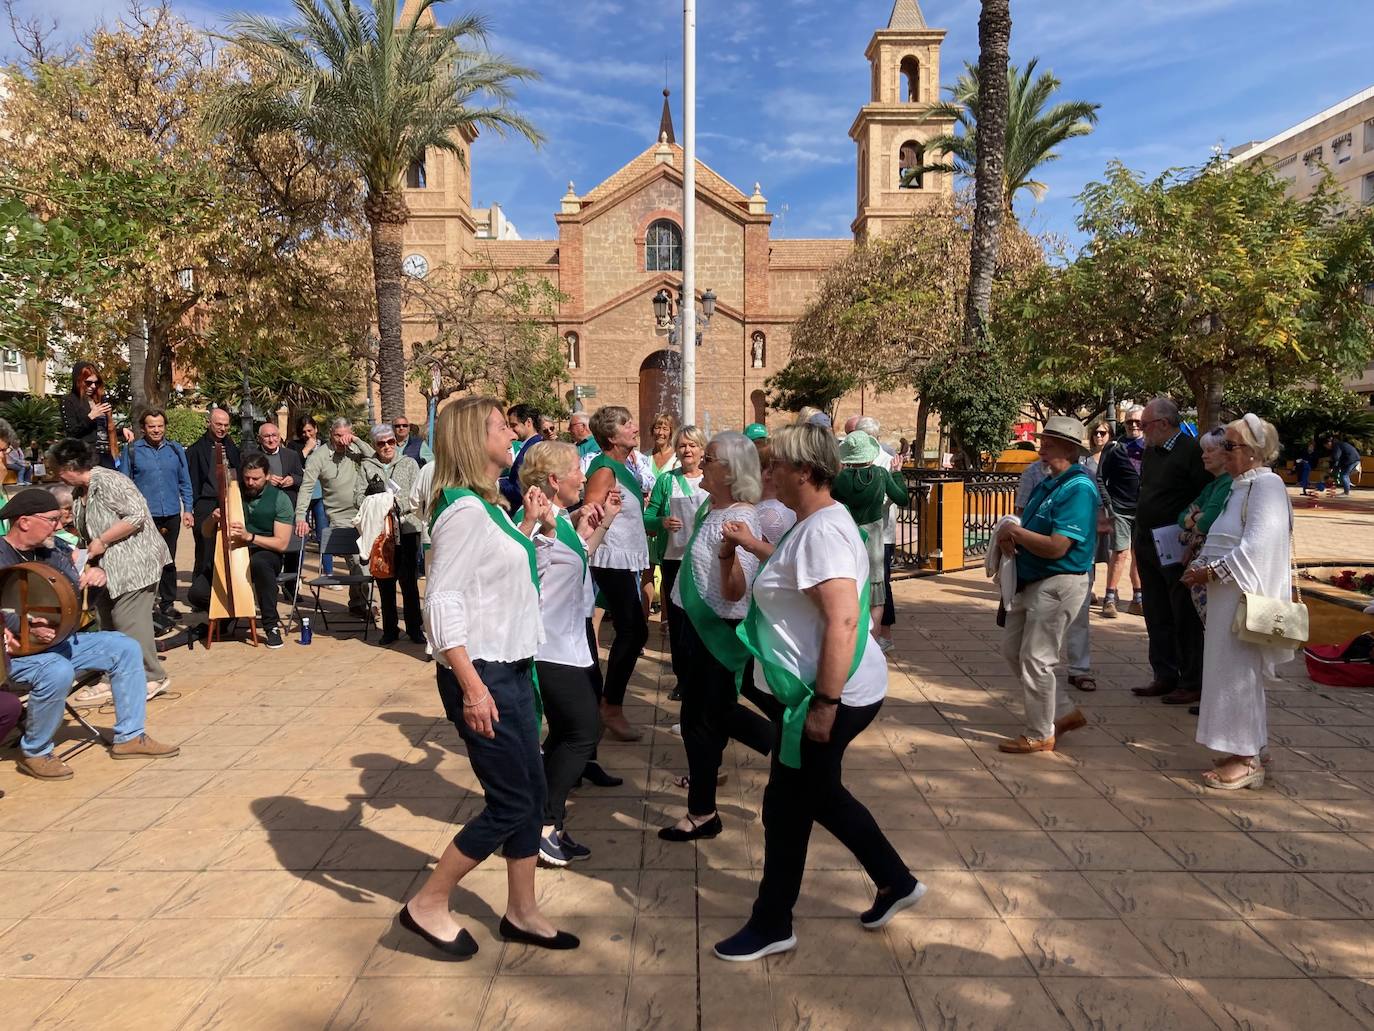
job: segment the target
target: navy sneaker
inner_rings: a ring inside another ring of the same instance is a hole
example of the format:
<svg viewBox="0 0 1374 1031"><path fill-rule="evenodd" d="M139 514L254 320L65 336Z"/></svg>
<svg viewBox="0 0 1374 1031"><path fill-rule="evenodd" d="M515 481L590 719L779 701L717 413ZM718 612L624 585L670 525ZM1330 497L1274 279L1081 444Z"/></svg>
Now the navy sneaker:
<svg viewBox="0 0 1374 1031"><path fill-rule="evenodd" d="M560 867L568 865L570 858L563 848L559 839L559 834L556 830L540 838L539 853L539 861L549 866Z"/></svg>
<svg viewBox="0 0 1374 1031"><path fill-rule="evenodd" d="M870 930L878 930L885 926L902 910L915 905L927 891L927 886L916 880L913 887L908 890L895 889L878 895L872 907L859 916L863 927Z"/></svg>
<svg viewBox="0 0 1374 1031"><path fill-rule="evenodd" d="M556 832L560 848L570 861L579 861L589 859L592 850L576 842L565 832Z"/></svg>
<svg viewBox="0 0 1374 1031"><path fill-rule="evenodd" d="M747 924L739 932L715 945L713 950L715 957L732 962L749 962L758 960L766 956L789 951L797 947L797 938L793 933L781 938L760 933Z"/></svg>

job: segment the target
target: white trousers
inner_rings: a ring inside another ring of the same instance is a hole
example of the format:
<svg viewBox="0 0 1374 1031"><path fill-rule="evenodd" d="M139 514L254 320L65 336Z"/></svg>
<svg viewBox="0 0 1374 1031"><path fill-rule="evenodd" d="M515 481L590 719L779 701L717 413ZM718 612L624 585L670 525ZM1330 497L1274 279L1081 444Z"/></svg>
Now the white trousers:
<svg viewBox="0 0 1374 1031"><path fill-rule="evenodd" d="M1066 689L1059 684L1056 673L1069 625L1079 612L1090 588L1088 573L1055 575L1031 584L1016 594L1007 612L1002 654L1023 686L1026 736L1034 741L1054 736L1054 720L1071 712L1076 707Z"/></svg>

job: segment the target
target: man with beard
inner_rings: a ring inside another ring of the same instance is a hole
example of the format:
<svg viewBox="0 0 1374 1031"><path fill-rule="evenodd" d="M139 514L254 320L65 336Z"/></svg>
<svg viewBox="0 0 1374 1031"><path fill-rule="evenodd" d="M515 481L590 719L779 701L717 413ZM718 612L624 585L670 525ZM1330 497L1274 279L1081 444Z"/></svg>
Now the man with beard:
<svg viewBox="0 0 1374 1031"><path fill-rule="evenodd" d="M230 523L230 544L233 549L247 548L249 553L249 576L252 583L266 645L270 649L282 648L283 644L278 611L278 593L277 578L283 568L283 555L291 540L293 515L290 503L285 493L268 482L272 467L263 454L252 454L244 458L240 477L244 514L243 521ZM205 566L200 572L187 595L198 608L208 608L211 588L212 566ZM216 508L200 526L201 536L214 542L219 531L221 512Z"/></svg>

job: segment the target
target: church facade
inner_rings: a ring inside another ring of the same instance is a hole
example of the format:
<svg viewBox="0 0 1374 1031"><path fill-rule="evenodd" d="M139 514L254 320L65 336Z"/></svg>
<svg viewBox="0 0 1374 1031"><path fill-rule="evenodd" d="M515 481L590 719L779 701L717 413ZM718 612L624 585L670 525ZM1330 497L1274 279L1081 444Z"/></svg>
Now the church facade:
<svg viewBox="0 0 1374 1031"><path fill-rule="evenodd" d="M697 352L697 422L712 432L769 420L765 381L788 363L791 326L813 297L826 270L846 256L857 241L880 237L924 206L952 191L951 177L937 172L906 182L901 171L923 163L926 142L952 124L929 116L929 107L938 101L941 30L927 27L916 0L896 0L888 26L875 32L866 53L872 69L870 97L849 129L856 154L854 235L840 239L773 239L773 215L758 183L747 193L698 161L696 178L696 279L699 297L709 288L717 297L715 314ZM412 215L405 239L406 269L413 276L441 264L525 269L546 277L565 295L555 326L566 350L566 385L588 412L603 404L625 404L645 428L660 410L676 414L677 353L655 320L652 301L662 289L675 298L680 291L684 153L675 141L666 98L659 138L605 181L580 194L571 182L556 214L556 240L491 239L480 235L471 204L471 140L466 141L467 168L452 154L432 153L405 193ZM913 434L917 410L912 391L876 395L869 391L844 399L839 414L870 413L882 422L884 439ZM418 317L405 326L408 345L425 340L429 329Z"/></svg>

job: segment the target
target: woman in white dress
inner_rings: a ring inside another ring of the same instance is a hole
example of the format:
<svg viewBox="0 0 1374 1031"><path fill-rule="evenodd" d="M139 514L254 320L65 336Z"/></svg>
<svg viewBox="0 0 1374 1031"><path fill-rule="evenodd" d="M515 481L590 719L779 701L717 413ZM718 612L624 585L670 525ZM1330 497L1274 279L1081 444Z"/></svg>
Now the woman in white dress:
<svg viewBox="0 0 1374 1031"><path fill-rule="evenodd" d="M1276 460L1281 446L1274 426L1252 414L1228 424L1223 443L1232 484L1226 506L1211 527L1197 559L1183 575L1185 585L1206 585L1207 599L1201 705L1196 741L1226 756L1201 776L1205 787L1223 790L1262 787L1265 772L1259 757L1268 740L1264 680L1273 678L1275 666L1292 658L1292 646L1258 645L1238 638L1231 627L1244 592L1285 601L1291 600L1291 541L1292 513L1285 484L1268 466Z"/></svg>

